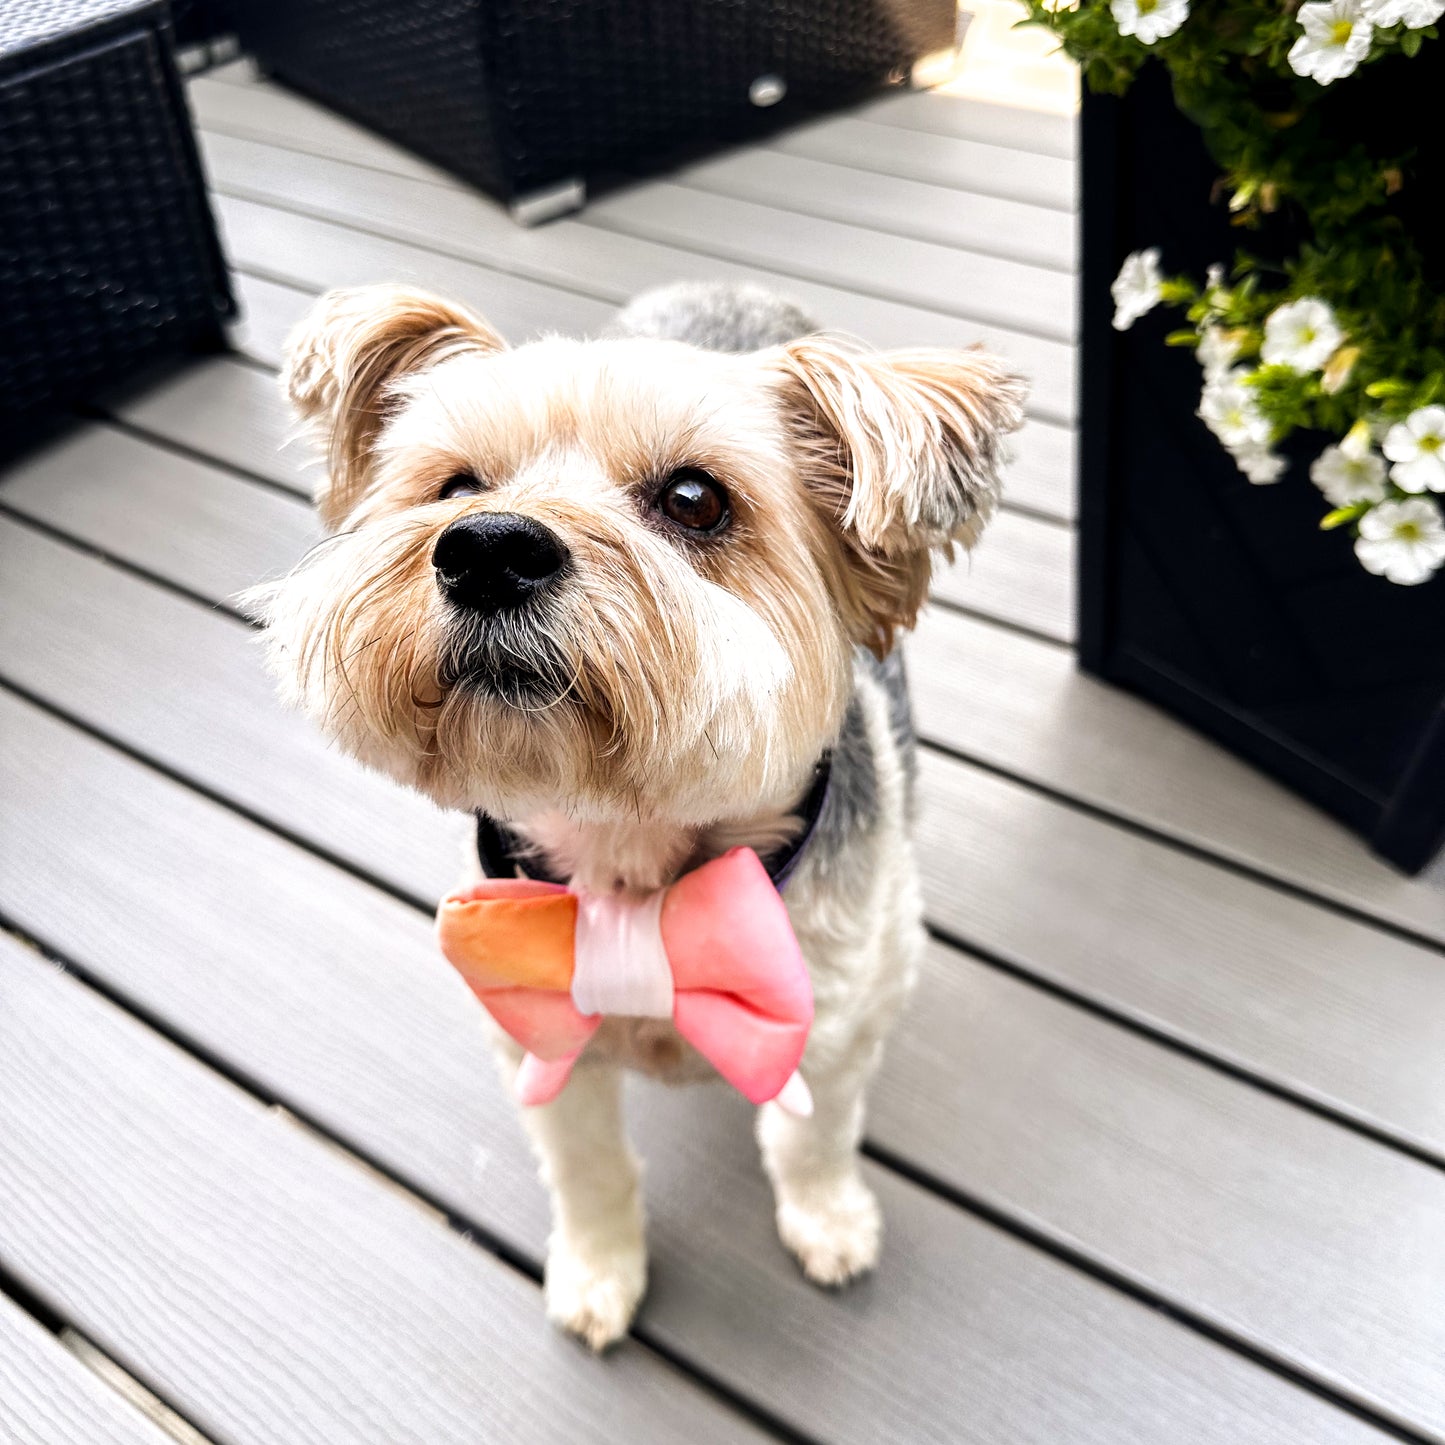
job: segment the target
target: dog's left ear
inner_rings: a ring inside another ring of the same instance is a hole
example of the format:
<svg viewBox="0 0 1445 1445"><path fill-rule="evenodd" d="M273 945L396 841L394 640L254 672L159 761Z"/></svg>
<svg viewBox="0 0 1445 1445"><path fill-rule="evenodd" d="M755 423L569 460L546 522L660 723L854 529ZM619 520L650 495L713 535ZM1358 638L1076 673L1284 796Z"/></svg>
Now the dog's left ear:
<svg viewBox="0 0 1445 1445"><path fill-rule="evenodd" d="M866 353L819 336L790 341L775 354L784 409L802 454L803 481L814 500L841 532L852 564L846 595L839 599L856 640L882 655L892 646L895 630L912 626L927 593L932 550L958 542L970 547L997 506L1005 436L1022 424L1025 383L996 358L980 351L929 349Z"/></svg>
<svg viewBox="0 0 1445 1445"><path fill-rule="evenodd" d="M287 338L281 382L296 412L311 425L327 452L328 472L315 499L324 525L331 531L338 527L366 491L374 444L388 415L392 386L397 380L463 351L501 351L506 343L480 316L425 292L394 285L377 285L326 293Z"/></svg>

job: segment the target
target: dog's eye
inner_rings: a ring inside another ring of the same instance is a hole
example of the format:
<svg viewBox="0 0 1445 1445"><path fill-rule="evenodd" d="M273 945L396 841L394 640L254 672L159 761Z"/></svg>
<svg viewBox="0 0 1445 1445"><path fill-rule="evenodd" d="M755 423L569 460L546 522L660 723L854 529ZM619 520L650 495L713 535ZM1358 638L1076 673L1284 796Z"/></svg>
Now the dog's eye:
<svg viewBox="0 0 1445 1445"><path fill-rule="evenodd" d="M719 530L729 519L728 497L719 483L706 472L693 468L685 468L671 474L658 496L656 505L669 520L690 531L710 532Z"/></svg>
<svg viewBox="0 0 1445 1445"><path fill-rule="evenodd" d="M448 479L437 494L437 500L447 500L460 496L480 493L482 486L479 480L469 473L457 473Z"/></svg>

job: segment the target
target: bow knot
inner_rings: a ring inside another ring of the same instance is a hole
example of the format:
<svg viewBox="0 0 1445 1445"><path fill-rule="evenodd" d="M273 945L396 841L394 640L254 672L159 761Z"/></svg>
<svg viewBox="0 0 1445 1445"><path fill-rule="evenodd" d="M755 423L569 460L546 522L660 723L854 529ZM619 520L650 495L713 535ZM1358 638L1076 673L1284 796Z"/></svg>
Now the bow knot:
<svg viewBox="0 0 1445 1445"><path fill-rule="evenodd" d="M754 1104L774 1099L793 1113L811 1113L811 1099L798 1070L813 1015L811 984L783 902L755 851L738 847L641 900L587 893L531 879L491 879L445 898L437 913L437 936L443 953L503 1029L527 1050L515 1087L523 1104L547 1103L563 1089L575 1061L605 1014L671 1018L677 1031Z"/></svg>

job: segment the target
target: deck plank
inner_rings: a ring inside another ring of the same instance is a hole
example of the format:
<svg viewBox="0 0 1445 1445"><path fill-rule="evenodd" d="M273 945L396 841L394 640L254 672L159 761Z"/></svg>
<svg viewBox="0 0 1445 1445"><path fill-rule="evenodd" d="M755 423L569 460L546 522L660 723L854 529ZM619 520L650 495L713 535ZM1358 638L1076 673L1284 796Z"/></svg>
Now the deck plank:
<svg viewBox="0 0 1445 1445"><path fill-rule="evenodd" d="M1445 1094L1439 1087L1439 1060L1445 1056L1445 973L1438 950L1406 941L1067 807L1031 789L933 752L920 759L919 853L932 921L958 939L1186 1044L1445 1160Z"/></svg>
<svg viewBox="0 0 1445 1445"><path fill-rule="evenodd" d="M1402 1321L1432 1319L1445 1179L998 975L952 949L932 946L905 1046L893 1049L877 1092L872 1139L918 1168L1112 1263L1148 1287L1185 1282L1234 1327L1272 1347L1307 1340L1306 1359L1346 1357L1342 1387L1358 1392L1361 1378L1429 1370L1430 1325L1406 1371L1377 1343ZM27 739L27 763L10 762L4 822L37 842L0 875L0 905L23 926L44 923L48 943L308 1114L534 1259L547 1227L511 1110L487 1065L476 1004L435 955L427 919L24 704L0 695L0 728ZM642 1315L644 1331L762 1397L805 1430L837 1429L839 1371L887 1371L886 1397L936 1389L934 1360L909 1342L911 1311L934 1308L920 1281L979 1263L979 1223L894 1188L885 1271L862 1298L810 1293L764 1238L769 1211L749 1159L746 1114L722 1091L644 1091L639 1099L659 1282ZM1010 1330L1021 1295L1040 1288L1020 1271L992 1286L989 1329L967 1311L943 1331L965 1374ZM1058 1359L1026 1356L1024 1372L1060 1370L1052 1392L1068 1402L1082 1347L1069 1289L1063 1292ZM766 1386L774 1336L742 1329L739 1299L753 1319L788 1320L807 1345L786 1376ZM992 1439L1034 1438L1026 1387L972 1405L994 1415ZM845 1438L934 1438L922 1418L882 1427L877 1396ZM1106 1418L1126 1407L1111 1361L1091 1393ZM1156 1315L1150 1357L1178 1347L1177 1329ZM78 867L88 879L88 909L62 909ZM1180 1420L1158 1421L1160 1435L1100 1434L1101 1440L1176 1438ZM973 1388L964 1378L940 1401L931 1429L953 1417L952 1392ZM1348 1286L1352 1312L1316 1295ZM1097 1427L1087 1412L1066 1438L1091 1438ZM846 1330L853 1344L830 1359L827 1342ZM1390 1235L1375 1228L1383 1214L1402 1221ZM1193 1337L1199 1369L1213 1348Z"/></svg>
<svg viewBox="0 0 1445 1445"><path fill-rule="evenodd" d="M1056 520L1073 522L1078 514L1077 439L1074 429L1046 421L1038 416L1030 416L1019 431L1009 438L1007 449L1008 460L1003 473L1003 506L1022 508Z"/></svg>
<svg viewBox="0 0 1445 1445"><path fill-rule="evenodd" d="M0 1294L0 1437L10 1445L175 1445L175 1441L107 1387L59 1341L5 1297Z"/></svg>
<svg viewBox="0 0 1445 1445"><path fill-rule="evenodd" d="M1077 263L1073 218L1048 204L1032 204L751 146L682 169L675 177L682 184L784 206L810 216L829 217L921 239L930 239L1071 271ZM188 85L195 122L207 131L281 146L459 190L466 188L461 180L381 136L273 84L222 85L203 75ZM957 124L949 124L957 111L940 98L945 119L915 129L987 143L980 154L993 163L1001 149L1034 150L1006 139L1011 126L1029 130L1035 120L1054 121L1060 119L967 102ZM900 106L897 96L858 110L857 119L897 123L897 117L918 118L918 110ZM914 144L901 132L893 137L900 152ZM991 179L999 169L996 164L983 168ZM1028 155L1022 163L1026 169L1038 164ZM1059 169L1052 161L1043 163L1051 174Z"/></svg>
<svg viewBox="0 0 1445 1445"><path fill-rule="evenodd" d="M244 295L251 273L311 298L329 289L395 281L418 285L473 307L514 344L551 332L574 335L596 334L617 313L615 303L431 252L337 224L219 195L212 198L234 263L240 267L239 284ZM269 353L259 358L274 366L279 355L278 337L272 337Z"/></svg>
<svg viewBox="0 0 1445 1445"><path fill-rule="evenodd" d="M1029 631L1055 642L1070 643L1075 637L1075 535L1070 528L1002 509L988 526L972 553L960 553L954 562L935 571L931 595L970 612Z"/></svg>
<svg viewBox="0 0 1445 1445"><path fill-rule="evenodd" d="M1110 1270L1389 1417L1435 1438L1445 1435L1445 1329L1438 1303L1445 1294L1445 1175L1141 1038L936 943L927 956L919 992L870 1102L869 1138L929 1176L1031 1225Z"/></svg>
<svg viewBox="0 0 1445 1445"><path fill-rule="evenodd" d="M326 254L310 255L287 238L279 209L420 248L403 254L411 266L433 274L432 253L619 303L648 288L672 280L750 280L792 297L829 327L854 333L875 346L982 343L1013 360L1035 383L1031 409L1048 419L1067 423L1074 417L1074 349L1058 338L1042 338L937 309L932 310L612 232L566 218L526 232L493 203L479 197L231 137L202 134L207 164L220 194L267 208L264 215L241 216L245 229L233 222L228 205L218 204L231 253L240 265L282 281L304 281L305 269L334 264Z"/></svg>
<svg viewBox="0 0 1445 1445"><path fill-rule="evenodd" d="M604 1365L547 1329L535 1286L357 1167L4 936L0 940L0 1246L11 1268L44 1292L123 1365L156 1385L217 1439L261 1445L429 1445L476 1440L480 1421L500 1438L555 1441L659 1439L759 1441L760 1433L655 1356L633 1350Z"/></svg>
<svg viewBox="0 0 1445 1445"><path fill-rule="evenodd" d="M832 117L784 132L767 143L772 148L786 153L968 191L1071 212L1077 209L1079 188L1074 160L1022 151L1009 146L984 143L951 135L914 131L903 133L895 126L847 116Z"/></svg>
<svg viewBox="0 0 1445 1445"><path fill-rule="evenodd" d="M576 335L595 333L616 313L616 304L578 290L537 281L330 222L217 194L211 197L233 264L274 281L317 294L329 289L392 282L412 283L474 307L506 338L518 342L551 332Z"/></svg>
<svg viewBox="0 0 1445 1445"><path fill-rule="evenodd" d="M259 70L255 61L249 56L242 56L237 59L218 66L213 67L204 73L206 79L226 84L246 86L261 83Z"/></svg>
<svg viewBox="0 0 1445 1445"><path fill-rule="evenodd" d="M0 613L0 666L11 681L44 697L235 801L242 808L268 812L281 827L304 836L318 812L332 813L332 798L348 819L337 835L340 856L350 865L430 900L453 881L456 852L430 803L396 788L328 747L322 738L277 709L274 686L261 668L255 636L247 624L163 591L9 520L0 519L7 605ZM52 585L63 575L65 590Z"/></svg>
<svg viewBox="0 0 1445 1445"><path fill-rule="evenodd" d="M1078 154L1078 118L953 94L939 89L916 91L901 88L863 103L853 113L859 118L875 122L1065 158ZM297 105L338 120L342 118L286 90L283 85L262 77L252 59L244 57L206 71L188 83L208 87L214 83L241 86L285 96Z"/></svg>
<svg viewBox="0 0 1445 1445"><path fill-rule="evenodd" d="M1071 160L1078 152L1078 118L932 91L916 91L887 96L861 107L856 113L859 119L1033 152Z"/></svg>
<svg viewBox="0 0 1445 1445"><path fill-rule="evenodd" d="M987 325L1069 342L1076 334L1075 278L1066 273L1009 259L758 204L729 195L716 195L668 182L652 182L597 199L589 205L580 225L671 245L729 261L762 266L776 272L968 317Z"/></svg>
<svg viewBox="0 0 1445 1445"><path fill-rule="evenodd" d="M274 83L259 80L249 84L220 83L208 74L192 80L187 88L195 124L218 133L279 144L409 178L459 188L466 184L452 174L329 109L303 98Z"/></svg>
<svg viewBox="0 0 1445 1445"><path fill-rule="evenodd" d="M314 453L289 410L276 376L223 355L206 359L146 391L107 402L106 409L119 420L167 443L266 480L306 501L312 496L318 474Z"/></svg>
<svg viewBox="0 0 1445 1445"><path fill-rule="evenodd" d="M772 151L754 148L723 155L683 169L675 175L676 185L892 234L997 255L1071 274L1078 267L1074 217L1063 212Z"/></svg>
<svg viewBox="0 0 1445 1445"><path fill-rule="evenodd" d="M1156 707L1079 672L1073 654L970 619L930 611L923 616L912 649L929 663L912 674L912 689L920 730L930 739L994 767L1427 938L1445 944L1445 865L1410 879L1373 855L1359 836Z"/></svg>
<svg viewBox="0 0 1445 1445"><path fill-rule="evenodd" d="M103 424L84 425L0 478L0 503L216 603L230 604L241 588L287 573L323 533L308 507L300 501ZM176 525L156 526L156 518L174 518Z"/></svg>
<svg viewBox="0 0 1445 1445"><path fill-rule="evenodd" d="M232 271L230 280L240 313L238 318L226 327L230 344L239 355L275 371L281 367L285 338L319 294L319 289L308 289L272 280L242 271Z"/></svg>

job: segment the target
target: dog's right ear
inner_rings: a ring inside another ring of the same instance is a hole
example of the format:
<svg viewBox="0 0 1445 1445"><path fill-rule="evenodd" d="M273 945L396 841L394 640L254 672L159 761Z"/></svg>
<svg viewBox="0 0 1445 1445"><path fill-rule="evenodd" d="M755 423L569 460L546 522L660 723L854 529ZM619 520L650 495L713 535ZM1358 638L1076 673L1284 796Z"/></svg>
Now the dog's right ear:
<svg viewBox="0 0 1445 1445"><path fill-rule="evenodd" d="M378 285L331 292L321 297L290 335L285 343L282 382L292 404L325 448L329 470L315 498L322 521L329 531L337 528L365 493L374 444L387 416L392 385L399 379L459 353L504 350L504 340L478 315L427 293L395 285Z"/></svg>
<svg viewBox="0 0 1445 1445"><path fill-rule="evenodd" d="M823 336L808 336L787 343L768 356L788 424L798 444L805 488L844 542L851 565L838 599L854 638L882 657L892 648L897 630L911 628L927 594L934 548L950 554L954 542L970 548L997 505L1006 436L1023 422L1024 382L999 359L977 350L926 348L875 353Z"/></svg>

